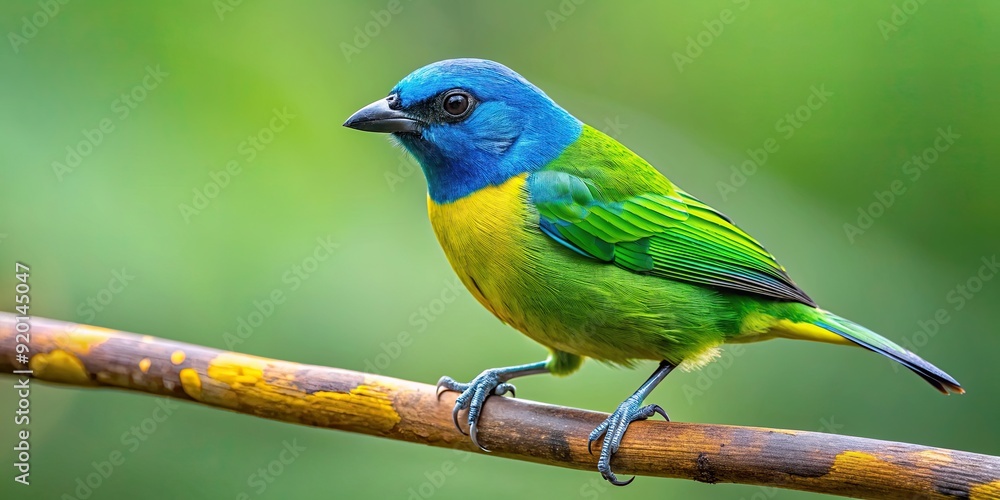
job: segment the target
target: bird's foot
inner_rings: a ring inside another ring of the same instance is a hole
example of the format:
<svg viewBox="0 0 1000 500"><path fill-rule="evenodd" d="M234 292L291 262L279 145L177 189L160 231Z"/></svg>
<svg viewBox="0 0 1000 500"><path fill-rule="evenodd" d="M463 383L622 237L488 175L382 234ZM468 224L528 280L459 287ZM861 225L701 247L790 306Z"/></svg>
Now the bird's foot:
<svg viewBox="0 0 1000 500"><path fill-rule="evenodd" d="M588 449L592 454L591 444L604 436L598 463L598 469L606 480L617 486L624 486L632 482L635 478L634 476L626 481L619 481L611 469L610 460L620 447L621 441L629 425L634 421L647 419L657 413L669 421L668 415L660 406L653 404L642 406L642 400L634 396L627 399L602 423L590 433L588 441Z"/></svg>
<svg viewBox="0 0 1000 500"><path fill-rule="evenodd" d="M442 392L452 391L461 393L456 400L452 413L454 422L459 431L465 434L458 422L458 413L464 409L468 410L467 419L470 430L469 434L474 444L485 451L490 452L478 442L477 431L478 420L485 402L490 395L503 395L507 393L515 394L515 386L507 382L510 373L505 369L490 369L483 372L469 383L460 383L449 377L445 376L440 379L437 385L437 393L439 397Z"/></svg>

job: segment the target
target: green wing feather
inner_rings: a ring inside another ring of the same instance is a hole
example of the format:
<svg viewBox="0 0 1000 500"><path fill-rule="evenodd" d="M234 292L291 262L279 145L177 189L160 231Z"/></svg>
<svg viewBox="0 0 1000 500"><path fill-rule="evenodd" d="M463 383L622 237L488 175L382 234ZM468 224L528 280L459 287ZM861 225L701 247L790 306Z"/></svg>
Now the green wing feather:
<svg viewBox="0 0 1000 500"><path fill-rule="evenodd" d="M615 264L632 271L670 279L816 306L814 302L792 282L781 265L754 239L734 225L730 219L672 184L643 159L601 132L586 126L579 140L541 171L531 174L528 179L529 196L540 214L540 230L560 243L585 256Z"/></svg>

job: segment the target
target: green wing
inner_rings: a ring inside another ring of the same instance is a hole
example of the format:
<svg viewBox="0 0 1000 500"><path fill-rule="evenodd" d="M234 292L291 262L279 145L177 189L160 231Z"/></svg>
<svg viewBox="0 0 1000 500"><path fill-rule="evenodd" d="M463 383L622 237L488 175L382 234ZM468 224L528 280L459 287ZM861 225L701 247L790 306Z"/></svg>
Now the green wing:
<svg viewBox="0 0 1000 500"><path fill-rule="evenodd" d="M673 185L641 158L600 132L586 127L580 139L545 169L531 174L528 179L529 194L540 215L540 229L553 239L582 255L621 266L632 271L695 284L760 295L780 300L799 302L814 306L814 302L789 278L784 269L758 242L734 225L730 219Z"/></svg>

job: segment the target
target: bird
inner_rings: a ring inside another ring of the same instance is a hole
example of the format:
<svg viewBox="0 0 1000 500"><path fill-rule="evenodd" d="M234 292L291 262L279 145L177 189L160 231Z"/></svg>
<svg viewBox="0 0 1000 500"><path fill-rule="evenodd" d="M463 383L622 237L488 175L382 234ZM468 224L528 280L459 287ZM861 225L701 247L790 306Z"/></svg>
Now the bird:
<svg viewBox="0 0 1000 500"><path fill-rule="evenodd" d="M679 365L699 367L717 356L721 345L787 338L858 347L883 355L907 367L944 394L966 392L954 378L908 350L862 326L823 309L793 281L771 253L725 215L671 182L647 161L611 137L577 119L524 77L498 62L466 58L439 61L417 69L398 82L387 95L353 113L343 125L361 131L387 133L417 160L426 178L430 224L452 268L475 299L500 320L545 347L549 355L540 362L486 370L466 384L444 375L438 382L438 393L459 392L451 414L460 433L459 413L466 409L470 438L479 448L478 419L489 396L515 395L514 378L536 374L569 375L587 358L628 368L645 359L660 362L653 374L588 435L588 448L601 439L597 468L604 478L616 486L631 483L615 476L610 464L630 423L657 415L670 419L660 405L643 403L656 386Z"/></svg>

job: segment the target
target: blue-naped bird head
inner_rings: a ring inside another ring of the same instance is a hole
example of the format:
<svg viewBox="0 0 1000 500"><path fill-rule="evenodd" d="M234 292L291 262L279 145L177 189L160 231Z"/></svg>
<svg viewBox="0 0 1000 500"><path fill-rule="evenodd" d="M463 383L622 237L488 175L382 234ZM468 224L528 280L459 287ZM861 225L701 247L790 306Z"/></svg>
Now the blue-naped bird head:
<svg viewBox="0 0 1000 500"><path fill-rule="evenodd" d="M581 134L582 123L552 101L546 94L506 66L492 61L477 59L451 59L437 62L416 70L401 80L386 97L363 108L350 117L344 125L358 130L391 133L420 163L427 179L430 198L439 203L447 203L489 186L501 184L513 176L536 170L555 158Z"/></svg>

